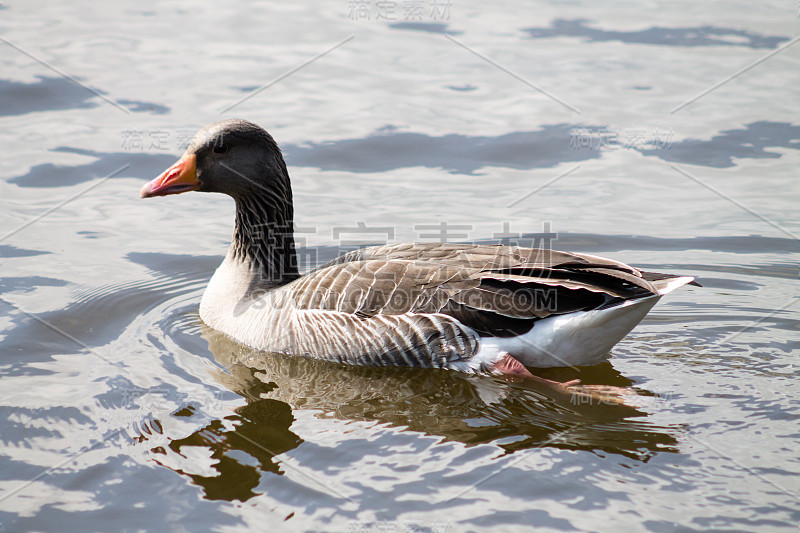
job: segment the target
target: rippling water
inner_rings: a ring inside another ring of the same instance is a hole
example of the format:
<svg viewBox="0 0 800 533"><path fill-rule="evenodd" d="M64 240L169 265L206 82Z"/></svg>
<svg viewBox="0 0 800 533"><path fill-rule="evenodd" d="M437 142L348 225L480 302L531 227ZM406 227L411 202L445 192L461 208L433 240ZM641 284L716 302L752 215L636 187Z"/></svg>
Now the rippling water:
<svg viewBox="0 0 800 533"><path fill-rule="evenodd" d="M556 3L360 2L167 5L14 2L0 6L0 134L5 152L0 164L0 531L186 530L455 531L514 530L795 531L800 517L798 234L800 124L796 116L800 77L797 6L789 3ZM630 387L639 393L631 407L561 396L525 383L428 370L359 368L253 352L204 327L196 312L204 286L224 254L231 231L233 203L227 198L197 194L140 202L138 187L174 162L197 127L232 115L247 118L269 129L284 148L293 179L302 262L309 267L355 246L387 241L426 240L538 243L547 238L555 248L607 255L647 269L697 276L703 287L686 287L663 300L601 366L543 372L554 379Z"/></svg>

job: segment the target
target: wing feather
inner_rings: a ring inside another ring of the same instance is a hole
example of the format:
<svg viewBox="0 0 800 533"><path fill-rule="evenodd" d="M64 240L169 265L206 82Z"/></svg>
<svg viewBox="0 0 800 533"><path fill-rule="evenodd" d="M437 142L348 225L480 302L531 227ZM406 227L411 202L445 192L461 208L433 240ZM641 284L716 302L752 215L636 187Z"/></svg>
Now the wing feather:
<svg viewBox="0 0 800 533"><path fill-rule="evenodd" d="M441 243L408 244L404 243L355 250L340 257L286 286L300 309L340 312L361 321L373 318L429 314L448 316L484 335L507 335L530 329L535 321L551 315L601 308L621 301L656 295L658 289L638 269L617 261L584 254L494 245L468 245ZM459 347L464 341L463 334L448 333L441 323L423 324L420 318L412 324L405 324L393 338L390 351L413 349L422 357L434 357L433 352L425 353L414 343L427 335L449 338L452 346Z"/></svg>

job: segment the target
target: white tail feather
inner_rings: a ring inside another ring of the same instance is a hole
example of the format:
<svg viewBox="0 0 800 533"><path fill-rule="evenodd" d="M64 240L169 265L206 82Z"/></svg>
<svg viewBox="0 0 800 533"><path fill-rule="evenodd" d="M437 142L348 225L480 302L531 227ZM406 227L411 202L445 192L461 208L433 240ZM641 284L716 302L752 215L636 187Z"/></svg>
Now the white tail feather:
<svg viewBox="0 0 800 533"><path fill-rule="evenodd" d="M656 287L658 291L658 294L662 296L669 293L678 288L692 282L695 277L687 276L683 276L679 277L661 280L652 282Z"/></svg>

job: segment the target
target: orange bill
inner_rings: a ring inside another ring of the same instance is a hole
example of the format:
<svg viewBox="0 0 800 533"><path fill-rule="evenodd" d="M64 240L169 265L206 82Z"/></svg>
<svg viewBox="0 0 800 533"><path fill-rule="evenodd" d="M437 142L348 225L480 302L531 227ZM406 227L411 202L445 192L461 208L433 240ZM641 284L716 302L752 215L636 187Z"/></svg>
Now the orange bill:
<svg viewBox="0 0 800 533"><path fill-rule="evenodd" d="M140 191L140 198L146 198L176 194L198 189L200 185L196 176L196 157L193 153L183 157L160 175L156 178L144 185Z"/></svg>

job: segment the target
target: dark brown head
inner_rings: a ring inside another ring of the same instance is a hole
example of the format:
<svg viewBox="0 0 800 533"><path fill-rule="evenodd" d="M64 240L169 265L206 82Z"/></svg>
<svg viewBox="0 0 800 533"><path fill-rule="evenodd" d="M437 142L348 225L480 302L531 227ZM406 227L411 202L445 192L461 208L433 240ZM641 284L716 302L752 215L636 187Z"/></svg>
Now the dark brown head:
<svg viewBox="0 0 800 533"><path fill-rule="evenodd" d="M196 190L204 192L220 192L236 198L265 196L276 197L291 196L288 173L280 149L270 135L256 124L240 119L233 119L214 123L203 128L195 136L181 159L159 176L141 188L140 194L142 198L171 195Z"/></svg>

